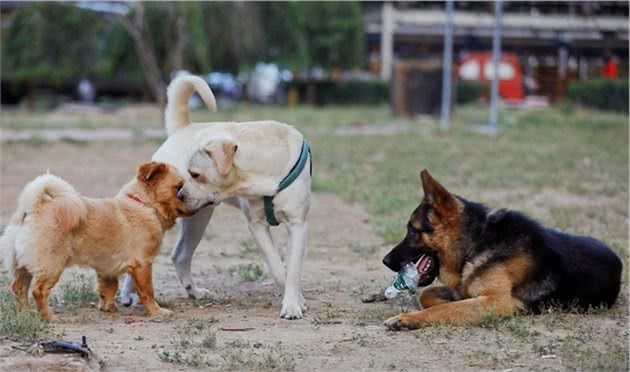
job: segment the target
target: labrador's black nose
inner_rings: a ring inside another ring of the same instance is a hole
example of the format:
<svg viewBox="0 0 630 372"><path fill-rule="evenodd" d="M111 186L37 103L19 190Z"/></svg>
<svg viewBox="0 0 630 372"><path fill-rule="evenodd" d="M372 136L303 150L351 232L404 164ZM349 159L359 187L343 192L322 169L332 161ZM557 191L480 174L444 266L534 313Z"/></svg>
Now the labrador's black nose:
<svg viewBox="0 0 630 372"><path fill-rule="evenodd" d="M177 193L176 197L181 201L184 201L185 196L184 195L183 189L180 189Z"/></svg>

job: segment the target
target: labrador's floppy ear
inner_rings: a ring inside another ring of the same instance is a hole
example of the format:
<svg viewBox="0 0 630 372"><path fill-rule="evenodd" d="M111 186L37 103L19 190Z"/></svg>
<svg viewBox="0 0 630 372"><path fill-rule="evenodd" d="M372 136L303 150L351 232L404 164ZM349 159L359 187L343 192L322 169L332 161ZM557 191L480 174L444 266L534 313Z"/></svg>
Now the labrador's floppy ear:
<svg viewBox="0 0 630 372"><path fill-rule="evenodd" d="M456 212L457 204L455 197L449 192L436 180L432 177L426 169L421 171L420 176L426 200L439 211L443 213Z"/></svg>
<svg viewBox="0 0 630 372"><path fill-rule="evenodd" d="M228 175L232 168L233 167L234 157L238 147L234 142L228 141L221 141L211 144L210 146L206 147L206 151L210 157L214 160L219 174L224 177Z"/></svg>
<svg viewBox="0 0 630 372"><path fill-rule="evenodd" d="M154 162L150 162L141 165L138 169L137 174L137 178L140 182L147 183L151 183L156 181L163 175L168 171L167 165L164 163Z"/></svg>

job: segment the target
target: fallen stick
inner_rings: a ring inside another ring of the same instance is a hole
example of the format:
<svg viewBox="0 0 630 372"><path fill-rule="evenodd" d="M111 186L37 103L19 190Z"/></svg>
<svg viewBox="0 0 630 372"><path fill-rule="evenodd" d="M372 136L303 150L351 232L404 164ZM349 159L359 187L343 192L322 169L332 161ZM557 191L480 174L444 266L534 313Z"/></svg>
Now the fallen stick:
<svg viewBox="0 0 630 372"><path fill-rule="evenodd" d="M218 328L222 331L228 331L241 332L254 330L256 328L251 327L233 328L223 327Z"/></svg>

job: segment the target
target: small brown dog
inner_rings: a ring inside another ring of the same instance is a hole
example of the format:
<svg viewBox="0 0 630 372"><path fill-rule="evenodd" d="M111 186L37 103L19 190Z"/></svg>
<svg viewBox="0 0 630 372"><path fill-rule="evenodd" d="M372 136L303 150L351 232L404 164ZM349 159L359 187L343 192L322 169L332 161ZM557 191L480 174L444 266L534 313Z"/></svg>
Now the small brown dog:
<svg viewBox="0 0 630 372"><path fill-rule="evenodd" d="M98 279L99 309L108 312L117 312L114 297L118 287L118 277L125 272L129 272L134 280L140 299L148 315L168 315L170 311L162 308L155 302L152 281L152 261L159 251L164 232L174 225L176 218L191 215L177 195L185 181L174 168L164 163L151 162L140 166L136 178L124 186L116 197L108 199L92 199L83 197L69 184L58 177L48 174L40 176L25 186L19 198L17 210L0 242L0 248L5 252L5 263L13 277L12 290L24 306L28 308L28 291L32 278L35 282L32 293L38 310L42 318L48 320L55 319L48 306L49 291L58 281L65 268L72 265L88 266L96 270Z"/></svg>

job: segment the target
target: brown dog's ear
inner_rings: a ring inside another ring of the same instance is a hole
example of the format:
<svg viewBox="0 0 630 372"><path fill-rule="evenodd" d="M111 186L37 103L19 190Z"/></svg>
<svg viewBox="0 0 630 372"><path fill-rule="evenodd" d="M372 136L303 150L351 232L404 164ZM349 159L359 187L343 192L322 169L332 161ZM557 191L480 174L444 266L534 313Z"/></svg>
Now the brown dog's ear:
<svg viewBox="0 0 630 372"><path fill-rule="evenodd" d="M220 144L218 143L210 146L207 150L211 158L213 158L216 164L218 173L222 176L227 176L233 167L234 157L238 147L235 143L227 141L222 141Z"/></svg>
<svg viewBox="0 0 630 372"><path fill-rule="evenodd" d="M438 182L432 177L426 169L421 171L420 176L426 200L439 211L446 213L455 212L457 207L457 204L454 196L449 192Z"/></svg>
<svg viewBox="0 0 630 372"><path fill-rule="evenodd" d="M165 174L168 170L166 163L153 162L149 162L141 165L138 169L137 178L140 182L149 183L153 182L159 179L161 175Z"/></svg>

